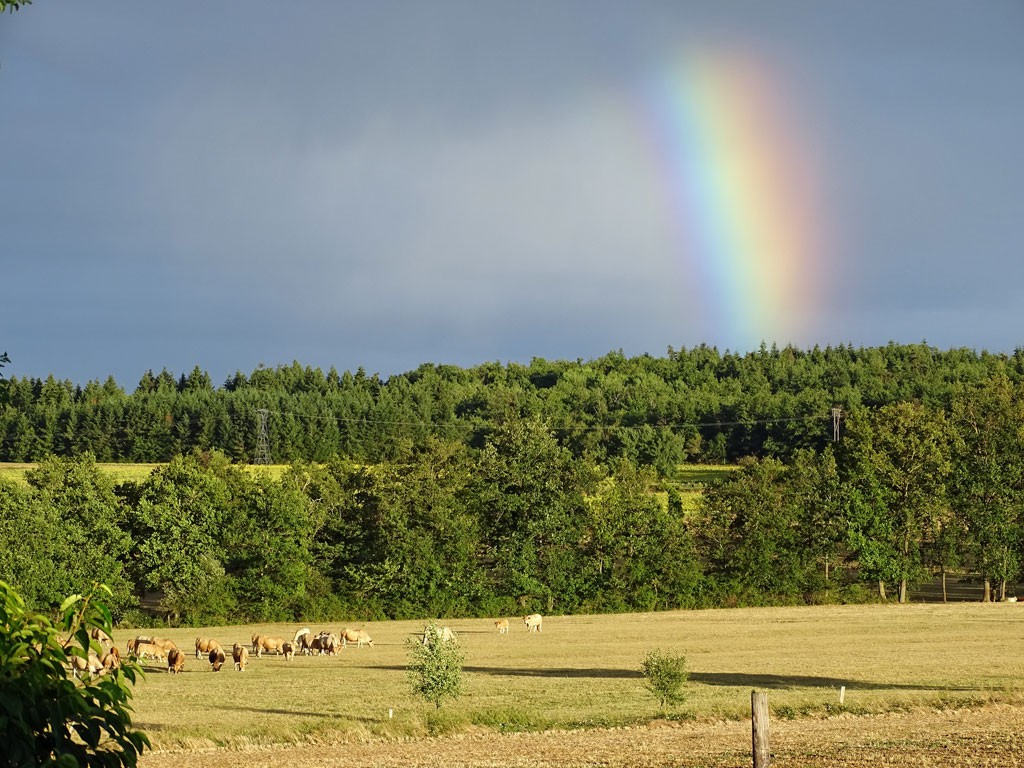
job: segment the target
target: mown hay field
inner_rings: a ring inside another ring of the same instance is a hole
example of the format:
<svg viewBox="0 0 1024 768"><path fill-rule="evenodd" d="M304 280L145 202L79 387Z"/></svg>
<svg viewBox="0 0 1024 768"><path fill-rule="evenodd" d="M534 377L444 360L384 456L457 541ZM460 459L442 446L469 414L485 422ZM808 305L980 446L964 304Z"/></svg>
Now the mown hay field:
<svg viewBox="0 0 1024 768"><path fill-rule="evenodd" d="M166 465L157 463L96 463L98 470L112 480L115 484L125 482L140 482L146 479L154 469ZM35 468L38 464L32 463L0 462L0 478L5 478L21 483L25 483L25 471ZM248 471L265 473L274 479L279 479L289 465L239 465Z"/></svg>
<svg viewBox="0 0 1024 768"><path fill-rule="evenodd" d="M444 622L457 631L466 656L464 696L438 710L412 697L407 679L408 640L424 622L372 622L364 625L375 639L374 648L347 648L336 657L252 658L248 671L212 673L208 663L189 657L184 674L173 676L153 665L135 690L135 721L151 738L156 749L142 765L223 766L239 763L242 750L248 765L330 764L358 753L366 764L395 765L437 764L442 753L446 764L483 765L514 764L505 753L544 747L552 765L737 765L749 759L750 690L768 690L777 749L790 756L789 765L884 765L876 753L938 755L947 762L918 764L965 765L989 748L995 765L1009 765L1019 739L1007 737L1024 721L1024 664L1018 651L1024 627L1024 604L820 606L546 618L542 634L530 634L515 618L509 635L497 635L490 619L455 619ZM662 717L638 670L644 655L654 648L686 654L690 676L688 701ZM255 631L291 638L298 624L197 630L174 629L161 633L190 650L197 635L214 636L224 645L246 643ZM859 762L828 762L839 733ZM114 636L121 647L133 632L121 631Z"/></svg>

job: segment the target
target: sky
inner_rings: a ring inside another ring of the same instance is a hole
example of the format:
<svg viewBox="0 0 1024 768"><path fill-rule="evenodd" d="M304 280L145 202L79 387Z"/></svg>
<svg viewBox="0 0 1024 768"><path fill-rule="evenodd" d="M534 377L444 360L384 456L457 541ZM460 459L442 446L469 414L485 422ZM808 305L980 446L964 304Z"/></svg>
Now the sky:
<svg viewBox="0 0 1024 768"><path fill-rule="evenodd" d="M218 384L237 371L291 364L393 375L421 365L590 359L615 351L655 355L705 344L740 353L768 346L913 343L1010 353L1024 343L1024 4L1017 0L829 0L610 2L606 0L228 1L201 4L40 0L0 19L0 350L11 357L4 376L116 381L130 392L147 370L187 373L199 365Z"/></svg>

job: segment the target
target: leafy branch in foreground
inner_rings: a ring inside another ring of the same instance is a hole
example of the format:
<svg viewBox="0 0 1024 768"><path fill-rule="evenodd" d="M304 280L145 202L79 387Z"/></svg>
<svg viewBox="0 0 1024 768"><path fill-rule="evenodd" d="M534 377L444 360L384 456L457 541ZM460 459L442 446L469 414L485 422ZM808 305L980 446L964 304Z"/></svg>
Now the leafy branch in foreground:
<svg viewBox="0 0 1024 768"><path fill-rule="evenodd" d="M139 668L127 660L108 674L84 672L80 680L71 675L67 666L77 658L89 663L90 653L102 650L98 642L90 639L91 630L98 629L109 635L112 626L109 609L95 594L110 590L99 584L87 595L72 595L61 604L61 619L56 626L44 616L30 612L18 592L0 580L0 733L4 734L4 748L0 758L0 768L41 765L132 768L149 741L145 734L132 728L130 701Z"/></svg>

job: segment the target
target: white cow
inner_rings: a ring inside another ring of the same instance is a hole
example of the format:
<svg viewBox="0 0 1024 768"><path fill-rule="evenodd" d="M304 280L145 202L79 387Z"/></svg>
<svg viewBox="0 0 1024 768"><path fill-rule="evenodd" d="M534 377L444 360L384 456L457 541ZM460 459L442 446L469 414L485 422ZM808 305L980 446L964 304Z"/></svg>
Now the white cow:
<svg viewBox="0 0 1024 768"><path fill-rule="evenodd" d="M437 640L442 643L449 642L457 642L457 637L453 630L446 626L436 627L435 625L434 629L436 633ZM421 638L422 645L429 645L431 641L430 625L424 628Z"/></svg>
<svg viewBox="0 0 1024 768"><path fill-rule="evenodd" d="M523 617L524 624L526 625L528 632L542 632L542 616L537 613L536 613Z"/></svg>

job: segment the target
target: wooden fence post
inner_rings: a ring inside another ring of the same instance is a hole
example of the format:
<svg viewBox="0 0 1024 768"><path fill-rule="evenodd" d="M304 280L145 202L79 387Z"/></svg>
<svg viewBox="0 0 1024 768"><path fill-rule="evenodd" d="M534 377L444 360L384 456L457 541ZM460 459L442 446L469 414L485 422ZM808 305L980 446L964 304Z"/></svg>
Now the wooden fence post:
<svg viewBox="0 0 1024 768"><path fill-rule="evenodd" d="M770 764L769 739L769 714L767 692L752 691L751 696L752 720L752 752L754 768L767 768Z"/></svg>

